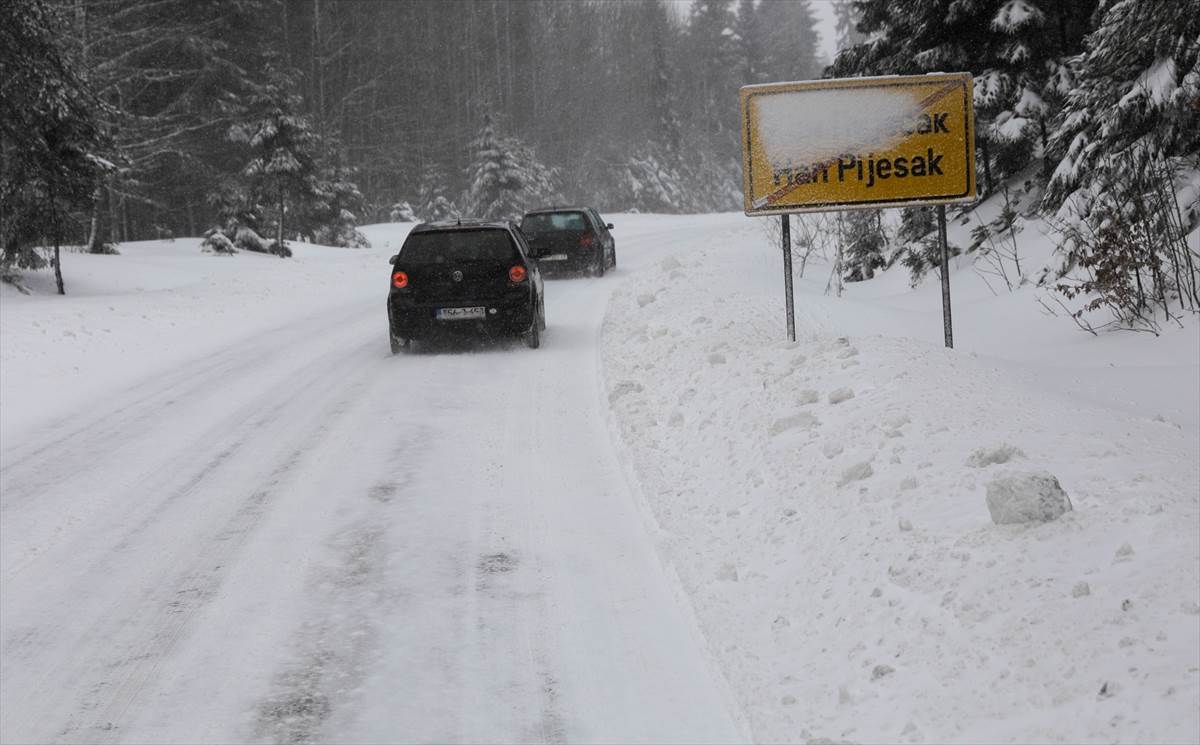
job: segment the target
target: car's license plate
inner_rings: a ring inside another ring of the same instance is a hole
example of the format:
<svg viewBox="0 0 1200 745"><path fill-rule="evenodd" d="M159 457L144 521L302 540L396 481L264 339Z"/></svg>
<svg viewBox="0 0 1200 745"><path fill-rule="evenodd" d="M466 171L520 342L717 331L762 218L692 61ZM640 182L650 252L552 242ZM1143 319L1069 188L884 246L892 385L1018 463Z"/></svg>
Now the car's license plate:
<svg viewBox="0 0 1200 745"><path fill-rule="evenodd" d="M561 254L553 254L540 257L543 261L564 261L568 259L568 255L559 253Z"/></svg>
<svg viewBox="0 0 1200 745"><path fill-rule="evenodd" d="M483 307L451 307L451 308L439 308L436 313L436 318L440 320L478 320L486 318L486 309Z"/></svg>

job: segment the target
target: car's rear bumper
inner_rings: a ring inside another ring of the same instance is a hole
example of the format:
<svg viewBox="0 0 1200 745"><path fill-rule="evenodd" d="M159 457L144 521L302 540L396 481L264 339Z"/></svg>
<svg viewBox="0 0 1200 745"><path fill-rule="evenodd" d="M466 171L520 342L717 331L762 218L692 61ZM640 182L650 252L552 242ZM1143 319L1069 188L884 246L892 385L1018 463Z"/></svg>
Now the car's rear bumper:
<svg viewBox="0 0 1200 745"><path fill-rule="evenodd" d="M537 260L540 271L544 274L563 274L583 272L595 267L596 253L576 251L571 253L562 253L540 256ZM553 258L559 255L563 258Z"/></svg>
<svg viewBox="0 0 1200 745"><path fill-rule="evenodd" d="M391 295L388 300L389 325L393 336L404 339L421 339L457 333L469 333L485 335L517 335L529 331L536 317L536 312L529 297L507 298L456 299L444 302L415 302L410 299ZM485 317L481 320L442 320L437 317L437 309L449 307L481 307L485 309Z"/></svg>

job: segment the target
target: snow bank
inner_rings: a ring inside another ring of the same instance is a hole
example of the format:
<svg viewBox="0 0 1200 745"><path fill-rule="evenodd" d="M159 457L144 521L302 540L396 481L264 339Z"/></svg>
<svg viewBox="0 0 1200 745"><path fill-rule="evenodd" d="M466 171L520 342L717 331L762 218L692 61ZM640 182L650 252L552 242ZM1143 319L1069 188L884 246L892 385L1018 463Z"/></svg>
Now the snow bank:
<svg viewBox="0 0 1200 745"><path fill-rule="evenodd" d="M53 277L48 271L25 273L21 282L34 293L26 296L7 284L0 284L0 396L3 403L0 437L13 439L28 427L44 424L77 408L80 404L190 359L198 360L232 342L294 322L299 317L327 314L361 303L363 295L377 297L381 328L387 277L387 257L400 245L411 224L367 226L375 248L353 251L290 241L295 257L288 259L245 251L222 257L201 251L201 238L121 243L118 256L63 253L66 297L55 296Z"/></svg>
<svg viewBox="0 0 1200 745"><path fill-rule="evenodd" d="M889 275L834 299L821 295L828 267L810 262L808 279L798 280L798 343L784 342L779 256L751 220L732 216L692 248L657 262L616 290L604 326L603 360L615 431L659 528L659 549L680 577L711 647L760 741L846 740L867 742L1194 741L1200 736L1200 605L1200 443L1180 385L1124 405L1107 377L1096 384L1098 405L1058 389L1046 369L1072 365L1072 378L1109 368L1113 343L1141 349L1141 334L1096 340L1037 313L1031 294L993 296L964 270L956 274L956 328L969 349L942 349L937 295ZM994 526L984 496L1001 462L1055 474L1076 508L1052 522L1021 526ZM1175 361L1191 339L1160 339L1138 362ZM1153 387L1154 369L1129 367L1138 388ZM1019 300L1034 311L1012 317ZM1173 381L1196 376L1195 362Z"/></svg>

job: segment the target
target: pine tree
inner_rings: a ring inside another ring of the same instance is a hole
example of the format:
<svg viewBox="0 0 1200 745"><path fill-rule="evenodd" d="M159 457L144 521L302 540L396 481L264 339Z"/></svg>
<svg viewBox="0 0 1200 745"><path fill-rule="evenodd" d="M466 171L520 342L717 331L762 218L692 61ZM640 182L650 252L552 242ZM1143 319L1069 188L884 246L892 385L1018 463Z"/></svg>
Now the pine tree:
<svg viewBox="0 0 1200 745"><path fill-rule="evenodd" d="M459 211L450 197L448 178L443 168L435 162L431 162L423 169L418 194L418 205L416 211L416 215L421 221L434 222L450 220L459 217Z"/></svg>
<svg viewBox="0 0 1200 745"><path fill-rule="evenodd" d="M44 0L14 0L0 23L0 128L0 267L37 268L45 264L34 249L40 240L51 241L54 251L53 261L58 292L65 295L59 247L72 209L87 209L107 163L95 154L104 142L95 115L100 106L71 65L54 32L63 21Z"/></svg>
<svg viewBox="0 0 1200 745"><path fill-rule="evenodd" d="M758 16L756 0L739 0L734 27L736 44L738 51L739 76L741 85L747 85L768 82L764 71L763 35Z"/></svg>
<svg viewBox="0 0 1200 745"><path fill-rule="evenodd" d="M1086 39L1086 50L1078 60L1075 73L1080 84L1069 95L1060 125L1051 137L1051 154L1058 161L1045 196L1045 207L1057 208L1068 251L1062 274L1081 268L1086 277L1076 283L1066 278L1058 287L1069 297L1088 293L1092 298L1085 308L1109 307L1118 322L1154 327L1153 312L1156 307L1169 316L1173 297L1185 310L1200 311L1200 254L1186 243L1186 235L1200 223L1200 205L1181 203L1175 189L1177 167L1184 158L1194 163L1200 144L1200 0L1166 4L1122 0L1107 6L1096 30Z"/></svg>
<svg viewBox="0 0 1200 745"><path fill-rule="evenodd" d="M305 205L299 221L303 231L314 237L315 242L327 245L349 248L366 248L371 246L364 234L357 229L358 217L365 208L364 198L357 185L352 179L354 175L352 169L336 165L322 168L320 178L316 180L311 201Z"/></svg>
<svg viewBox="0 0 1200 745"><path fill-rule="evenodd" d="M672 25L667 9L660 0L643 0L638 21L648 29L648 42L651 46L652 59L650 93L653 140L661 146L670 160L679 157L681 145L681 129L675 92L678 77L677 72L668 54L668 49L678 35L678 31Z"/></svg>
<svg viewBox="0 0 1200 745"><path fill-rule="evenodd" d="M699 130L721 144L733 138L726 136L737 129L737 109L728 103L735 98L739 83L737 59L738 52L734 29L736 18L731 8L731 0L696 0L691 6L686 38L687 62L694 97L692 102Z"/></svg>
<svg viewBox="0 0 1200 745"><path fill-rule="evenodd" d="M299 102L293 97L278 92L263 101L265 110L252 120L230 127L230 141L248 146L251 156L242 171L257 198L276 209L276 240L271 250L289 256L284 240L289 201L295 208L317 197L316 163L317 141L306 118L293 113Z"/></svg>
<svg viewBox="0 0 1200 745"><path fill-rule="evenodd" d="M844 251L843 258L844 279L851 282L872 279L876 270L886 265L883 250L887 243L887 237L882 226L882 213L878 210L849 210L844 213L843 228Z"/></svg>
<svg viewBox="0 0 1200 745"><path fill-rule="evenodd" d="M468 171L468 188L465 200L466 207L470 216L483 219L510 218L521 213L520 193L524 187L513 156L496 137L490 115L486 115L483 129L471 146L474 156Z"/></svg>
<svg viewBox="0 0 1200 745"><path fill-rule="evenodd" d="M478 137L472 144L474 158L468 170L468 190L464 201L470 216L485 219L516 219L529 207L558 200L557 172L541 163L532 149L515 138L497 138L489 114Z"/></svg>
<svg viewBox="0 0 1200 745"><path fill-rule="evenodd" d="M769 81L805 80L819 78L823 67L818 58L819 36L816 30L816 18L807 0L797 0L789 3L766 2L760 5L757 14L757 22L761 36L761 47L763 51L762 74Z"/></svg>
<svg viewBox="0 0 1200 745"><path fill-rule="evenodd" d="M1081 50L1087 21L1095 9L1097 0L1004 0L993 11L989 24L994 37L991 53L986 56L989 66L976 76L976 115L984 144L992 148L990 167L995 166L997 180L1015 174L1039 151L1045 154L1051 121L1061 108L1067 94L1075 85L1067 62Z"/></svg>
<svg viewBox="0 0 1200 745"><path fill-rule="evenodd" d="M858 30L858 25L860 14L854 5L854 0L833 0L833 10L835 17L835 35L836 49L840 51L863 43L867 36Z"/></svg>
<svg viewBox="0 0 1200 745"><path fill-rule="evenodd" d="M151 4L136 0L74 3L75 23L63 29L73 31L76 54L98 96L108 104L102 122L113 143L105 156L121 167L110 177L105 195L110 218L106 221L98 202L91 242L98 247L105 243L105 233L112 232L114 238L131 238L138 224L168 223L178 231L195 233L204 222L208 196L241 167L228 146L226 135L230 126L249 117L255 100L264 94L270 77L272 0L157 0Z"/></svg>

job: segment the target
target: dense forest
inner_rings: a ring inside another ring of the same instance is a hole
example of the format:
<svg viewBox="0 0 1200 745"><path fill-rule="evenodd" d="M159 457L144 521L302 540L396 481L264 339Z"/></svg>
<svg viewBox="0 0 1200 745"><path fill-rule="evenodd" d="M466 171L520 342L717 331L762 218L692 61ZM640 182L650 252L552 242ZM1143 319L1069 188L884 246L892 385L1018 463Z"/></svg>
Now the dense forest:
<svg viewBox="0 0 1200 745"><path fill-rule="evenodd" d="M489 205L488 189L516 186L525 199L589 200L613 209L692 211L735 208L739 202L736 88L747 81L820 76L814 16L805 3L701 2L684 14L662 1L588 2L486 0L385 2L339 0L11 0L3 9L5 99L26 108L65 95L76 110L59 112L64 120L88 122L79 144L93 160L83 178L97 180L94 195L82 200L62 192L63 214L74 213L63 239L100 249L109 242L173 233L195 235L234 219L268 233L284 204L288 231L330 241L354 239L344 222L404 216L439 217ZM5 121L5 154L19 148L34 123Z"/></svg>
<svg viewBox="0 0 1200 745"><path fill-rule="evenodd" d="M1055 215L1063 234L1065 265L1137 280L1138 303L1171 290L1196 309L1195 252L1184 239L1200 215L1177 196L1183 173L1200 171L1200 0L833 0L840 53L828 68L819 57L814 7L808 0L522 0L7 0L0 8L1 157L0 232L5 266L45 263L33 246L69 243L102 253L121 241L177 234L208 235L213 251L238 246L287 255L286 239L300 236L339 246L363 245L357 222L474 216L501 217L538 203L583 200L610 211L694 212L737 209L741 205L737 88L748 83L840 76L969 71L975 75L978 172L985 197L1021 178L1042 214ZM846 213L846 279L860 279L898 259L920 274L927 266L931 215L908 209L893 236L874 212ZM1080 287L1079 292L1125 292L1125 280ZM1011 208L989 231L1012 232L1018 215ZM884 254L886 243L907 246L900 254Z"/></svg>

